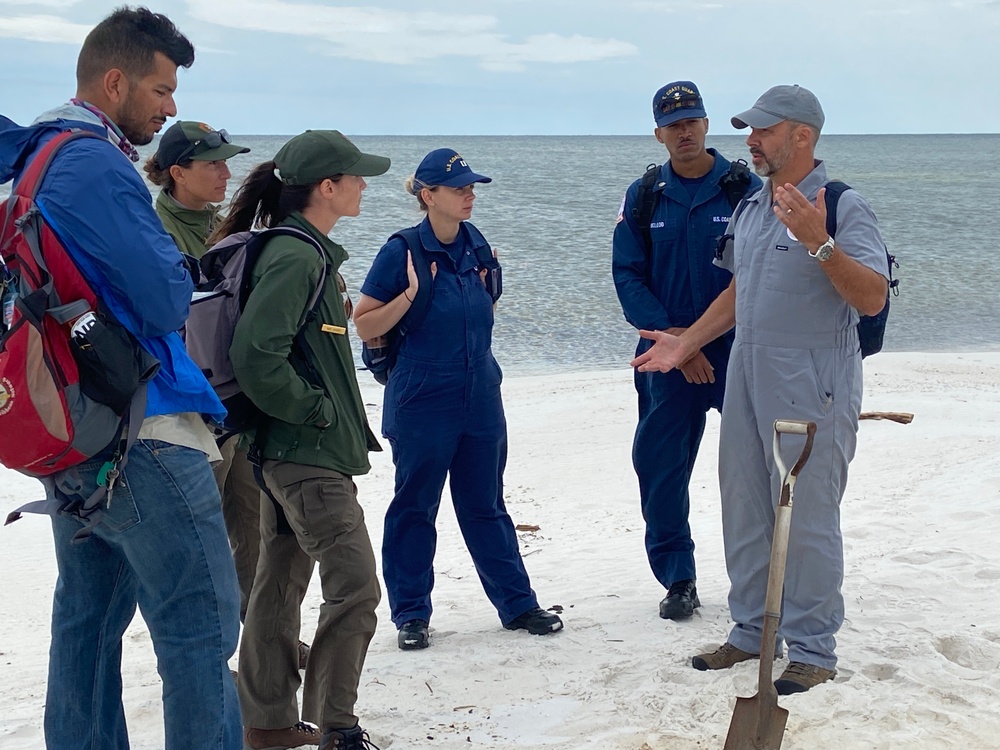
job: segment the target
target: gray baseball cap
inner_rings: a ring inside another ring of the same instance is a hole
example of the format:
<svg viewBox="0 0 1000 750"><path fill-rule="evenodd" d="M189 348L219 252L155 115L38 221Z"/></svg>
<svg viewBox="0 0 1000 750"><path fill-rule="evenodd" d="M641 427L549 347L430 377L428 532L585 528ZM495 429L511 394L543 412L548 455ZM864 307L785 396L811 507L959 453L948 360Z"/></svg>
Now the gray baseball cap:
<svg viewBox="0 0 1000 750"><path fill-rule="evenodd" d="M743 129L748 127L767 128L786 120L792 120L806 124L821 130L826 119L819 101L813 93L798 85L778 85L770 89L758 98L752 108L731 118L732 127Z"/></svg>

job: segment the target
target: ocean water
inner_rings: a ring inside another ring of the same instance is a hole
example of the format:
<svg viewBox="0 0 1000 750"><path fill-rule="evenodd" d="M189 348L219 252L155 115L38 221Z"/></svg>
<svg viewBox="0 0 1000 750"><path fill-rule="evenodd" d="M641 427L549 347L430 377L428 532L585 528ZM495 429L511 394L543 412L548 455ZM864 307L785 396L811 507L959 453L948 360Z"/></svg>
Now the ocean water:
<svg viewBox="0 0 1000 750"><path fill-rule="evenodd" d="M504 269L504 295L497 310L493 349L506 372L518 374L627 367L638 337L621 315L610 271L611 239L624 190L650 163L663 161L668 153L650 136L542 137L384 137L360 136L351 138L362 150L391 157L393 166L387 174L369 179L360 217L342 219L330 235L351 254L342 271L355 297L377 250L393 231L420 221L415 199L404 191L403 182L430 149L445 146L459 150L475 171L494 177L492 184L477 186L477 200L472 219L497 250ZM879 219L884 238L899 262L900 296L893 298L885 347L887 351L1000 351L1000 308L994 282L1000 224L1000 183L990 155L1000 153L1000 134L983 135L823 135L817 150L833 179L842 179L865 195ZM254 165L271 157L288 136L233 136L253 152L231 159L231 191ZM709 137L708 143L729 158L749 158L742 136Z"/></svg>

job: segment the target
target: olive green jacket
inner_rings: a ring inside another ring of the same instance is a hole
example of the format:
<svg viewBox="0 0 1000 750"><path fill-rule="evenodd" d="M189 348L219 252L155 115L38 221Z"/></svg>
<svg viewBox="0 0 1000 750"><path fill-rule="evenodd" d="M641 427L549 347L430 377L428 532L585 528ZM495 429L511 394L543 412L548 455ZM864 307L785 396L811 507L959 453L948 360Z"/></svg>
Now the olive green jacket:
<svg viewBox="0 0 1000 750"><path fill-rule="evenodd" d="M161 190L156 198L155 209L167 233L171 235L181 252L200 259L207 250L206 242L220 217L220 210L218 206L210 205L205 209L199 210L187 208L176 202L165 190Z"/></svg>
<svg viewBox="0 0 1000 750"><path fill-rule="evenodd" d="M265 458L331 469L350 476L369 472L368 450L382 450L368 424L357 381L355 365L347 333L348 324L341 294L333 276L348 254L304 219L297 212L281 224L308 231L324 249L330 275L315 318L304 328L305 359L292 342L304 320L306 309L322 273L323 263L313 246L294 237L280 236L268 241L254 267L251 293L235 330L230 356L238 382L249 398L271 418L264 429L262 454Z"/></svg>

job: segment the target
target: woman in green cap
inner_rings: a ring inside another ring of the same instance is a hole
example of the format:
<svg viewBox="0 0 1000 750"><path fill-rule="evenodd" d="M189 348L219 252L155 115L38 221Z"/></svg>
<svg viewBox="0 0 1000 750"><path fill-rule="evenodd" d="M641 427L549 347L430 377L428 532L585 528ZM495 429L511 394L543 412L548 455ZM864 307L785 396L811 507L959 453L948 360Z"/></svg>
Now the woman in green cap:
<svg viewBox="0 0 1000 750"><path fill-rule="evenodd" d="M367 649L376 628L376 609L380 598L375 559L352 477L369 472L368 451L381 449L368 424L355 373L343 297L335 283L326 283L315 317L304 315L323 276L330 279L347 257L345 250L326 236L343 216L358 216L366 177L385 173L390 159L362 153L338 131L307 131L286 143L272 160L256 166L236 192L228 215L210 241L255 228L280 226L296 230L300 236L278 235L268 240L251 272L251 291L235 331L229 357L242 390L266 416L253 438L261 454L263 479L274 502L262 502L260 558L246 616L240 654L238 681L246 747L253 749L313 745L329 750L362 750L371 746L353 711ZM319 731L299 720L297 650L300 609L313 567L318 561L323 600L315 637L305 671L302 718L319 725Z"/></svg>
<svg viewBox="0 0 1000 750"><path fill-rule="evenodd" d="M249 148L233 144L227 130L215 130L206 124L192 121L178 121L165 131L159 142L157 150L144 164L144 170L152 183L162 188L157 197L155 209L163 224L182 252L197 259L206 252L208 239L220 219L218 203L225 199L227 183L232 175L225 161L238 154L250 152Z"/></svg>

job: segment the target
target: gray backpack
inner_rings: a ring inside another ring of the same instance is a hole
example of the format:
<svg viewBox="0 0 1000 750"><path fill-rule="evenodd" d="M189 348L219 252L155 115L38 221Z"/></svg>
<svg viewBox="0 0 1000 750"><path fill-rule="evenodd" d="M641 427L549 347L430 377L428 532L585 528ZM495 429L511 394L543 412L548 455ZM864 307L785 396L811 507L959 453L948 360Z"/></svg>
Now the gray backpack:
<svg viewBox="0 0 1000 750"><path fill-rule="evenodd" d="M253 267L269 240L277 236L293 236L313 246L324 261L324 270L307 306L302 324L293 341L293 349L304 355L306 348L301 339L305 326L314 319L330 273L330 268L322 248L308 233L291 227L277 227L255 232L243 232L230 235L212 247L199 262L203 279L196 286L185 328L185 341L188 353L210 382L228 412L223 426L226 436L255 428L264 416L262 411L246 396L236 379L229 353L237 323L244 309L251 290Z"/></svg>

